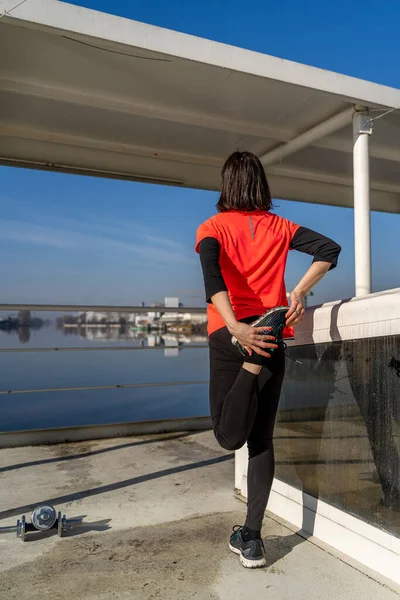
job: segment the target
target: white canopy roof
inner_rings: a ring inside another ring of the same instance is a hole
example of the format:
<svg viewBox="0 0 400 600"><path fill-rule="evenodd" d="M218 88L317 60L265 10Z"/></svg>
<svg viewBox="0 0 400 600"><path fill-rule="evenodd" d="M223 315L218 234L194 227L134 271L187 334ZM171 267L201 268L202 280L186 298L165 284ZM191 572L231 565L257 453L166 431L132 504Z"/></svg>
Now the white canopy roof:
<svg viewBox="0 0 400 600"><path fill-rule="evenodd" d="M235 149L247 149L259 155L265 162L273 197L353 207L352 156L352 116L354 104L383 110L400 107L400 90L394 89L303 65L66 4L55 0L29 0L0 19L0 163L214 190L218 188L220 168L225 158ZM400 113L395 111L377 120L371 140L371 205L374 210L400 212ZM5 1L6 7L11 8L16 2Z"/></svg>

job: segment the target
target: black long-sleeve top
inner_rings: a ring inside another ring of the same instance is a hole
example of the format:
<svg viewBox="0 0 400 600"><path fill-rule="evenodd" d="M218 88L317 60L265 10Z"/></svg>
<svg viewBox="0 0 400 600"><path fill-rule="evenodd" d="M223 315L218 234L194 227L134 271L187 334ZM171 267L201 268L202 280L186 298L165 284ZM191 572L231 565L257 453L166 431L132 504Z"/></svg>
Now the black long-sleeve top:
<svg viewBox="0 0 400 600"><path fill-rule="evenodd" d="M304 227L299 227L291 241L290 248L313 256L313 262L322 261L331 263L330 270L336 267L341 248L336 242L316 232ZM211 303L211 297L217 293L223 291L228 291L222 274L219 261L221 248L218 241L212 237L207 237L202 240L199 245L200 258L203 274L207 302Z"/></svg>

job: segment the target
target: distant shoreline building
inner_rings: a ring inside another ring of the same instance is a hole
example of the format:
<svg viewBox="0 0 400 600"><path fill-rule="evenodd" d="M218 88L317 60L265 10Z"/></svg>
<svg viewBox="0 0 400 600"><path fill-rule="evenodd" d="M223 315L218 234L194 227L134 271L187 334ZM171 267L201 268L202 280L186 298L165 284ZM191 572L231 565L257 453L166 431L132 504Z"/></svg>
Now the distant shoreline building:
<svg viewBox="0 0 400 600"><path fill-rule="evenodd" d="M82 312L75 315L67 315L60 317L57 321L59 327L128 327L130 328L151 331L189 331L193 328L198 329L207 324L207 316L205 311L204 314L192 314L189 307L183 307L178 297L166 297L164 303L155 303L150 306L148 311L139 313L131 312L127 313L109 312L96 312L92 311ZM176 309L181 307L183 312L167 312L172 308ZM144 308L144 302L141 307Z"/></svg>

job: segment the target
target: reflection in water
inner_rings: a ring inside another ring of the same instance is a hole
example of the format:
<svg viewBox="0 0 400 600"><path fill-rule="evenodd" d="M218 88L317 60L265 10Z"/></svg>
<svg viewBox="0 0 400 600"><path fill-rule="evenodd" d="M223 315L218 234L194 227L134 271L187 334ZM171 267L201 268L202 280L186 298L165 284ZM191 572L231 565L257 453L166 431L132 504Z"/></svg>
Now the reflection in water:
<svg viewBox="0 0 400 600"><path fill-rule="evenodd" d="M204 333L160 331L150 333L133 327L123 319L119 324L64 324L61 328L57 321L50 327L51 322L47 321L36 322L31 319L30 326L17 324L10 327L7 320L7 326L0 327L0 347L7 348L9 345L4 337L2 342L2 334L18 340L20 344L29 344L33 347L37 346L57 350L63 347L92 347L97 344L101 344L105 347L116 345L109 342L120 342L122 346L157 348L164 348L164 356L170 358L179 356L180 349L189 345L194 346L207 344L207 337ZM32 329L38 332L32 341ZM71 338L79 339L79 343L73 342ZM11 345L15 348L15 342Z"/></svg>
<svg viewBox="0 0 400 600"><path fill-rule="evenodd" d="M32 317L31 311L22 310L16 315L9 315L0 313L0 333L13 334L17 334L20 342L24 344L29 342L31 336L30 329L39 330L50 323L49 322L37 317Z"/></svg>
<svg viewBox="0 0 400 600"><path fill-rule="evenodd" d="M280 413L276 431L277 477L301 489L315 498L319 498L400 536L400 380L393 365L400 359L400 336L391 336L290 348L290 355L303 362L302 366L288 362ZM304 518L310 531L310 515L305 512Z"/></svg>
<svg viewBox="0 0 400 600"><path fill-rule="evenodd" d="M129 341L140 347L156 347L177 348L189 344L202 345L207 343L207 336L203 334L189 333L158 332L152 333L132 328L124 321L116 325L89 325L85 324L60 327L54 327L50 321L44 321L40 319L33 319L28 323L20 324L17 319L8 318L0 319L0 339L2 334L13 337L17 336L20 344L27 344L31 339L31 330L40 330L56 332L60 335L66 337L74 337L92 342L121 341ZM48 338L47 333L42 338ZM7 347L7 342L1 345Z"/></svg>
<svg viewBox="0 0 400 600"><path fill-rule="evenodd" d="M29 327L19 327L17 331L19 340L22 344L25 344L29 342L31 336Z"/></svg>
<svg viewBox="0 0 400 600"><path fill-rule="evenodd" d="M116 326L92 326L82 325L70 327L64 327L62 331L64 336L77 336L82 339L86 339L92 341L131 340L139 346L177 348L184 345L191 344L205 344L207 341L207 337L203 335L189 335L174 333L148 333L143 331L132 329L123 324Z"/></svg>

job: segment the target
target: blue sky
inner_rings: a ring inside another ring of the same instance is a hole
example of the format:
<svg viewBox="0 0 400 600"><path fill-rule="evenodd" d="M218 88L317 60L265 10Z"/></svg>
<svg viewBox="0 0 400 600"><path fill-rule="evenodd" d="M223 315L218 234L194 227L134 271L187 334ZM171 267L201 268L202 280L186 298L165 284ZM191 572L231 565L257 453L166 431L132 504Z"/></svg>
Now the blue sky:
<svg viewBox="0 0 400 600"><path fill-rule="evenodd" d="M7 168L1 168L0 209L0 277L3 302L132 304L162 300L165 295L179 295L186 304L199 305L202 301L202 280L197 258L193 251L194 234L198 224L212 214L218 196L214 193ZM337 0L334 4L312 0L301 3L290 0L257 1L250 3L234 0L203 0L202 4L180 0L141 2L92 0L72 3L259 51L400 88L400 74L396 59L400 54L400 39L397 26L400 16L400 4L394 0L381 3ZM315 301L320 302L350 296L354 293L353 216L352 210L290 202L279 200L276 204L278 213L294 221L322 232L338 241L343 248L339 269L329 274L315 289ZM392 270L392 261L387 260L387 255L398 256L400 252L400 215L372 214L373 255L373 286L375 291L400 286L400 269ZM291 252L287 273L288 287L292 287L310 262L307 257Z"/></svg>

